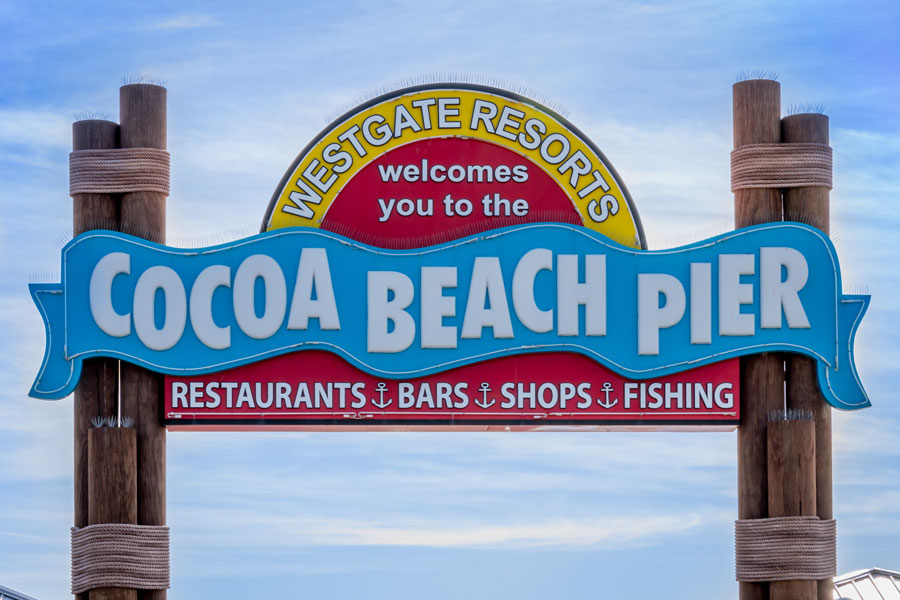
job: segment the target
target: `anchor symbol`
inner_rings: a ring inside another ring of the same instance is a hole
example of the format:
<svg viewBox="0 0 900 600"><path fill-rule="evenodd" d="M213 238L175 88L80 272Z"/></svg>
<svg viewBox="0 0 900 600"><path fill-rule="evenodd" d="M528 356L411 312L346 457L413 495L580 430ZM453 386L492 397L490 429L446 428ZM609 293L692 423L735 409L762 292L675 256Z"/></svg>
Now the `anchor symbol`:
<svg viewBox="0 0 900 600"><path fill-rule="evenodd" d="M613 386L609 382L605 382L601 388L601 390L605 395L605 402L600 400L598 397L597 402L601 407L606 409L610 409L617 404L618 400L614 398L610 403L609 396L613 390Z"/></svg>
<svg viewBox="0 0 900 600"><path fill-rule="evenodd" d="M384 395L387 390L387 385L383 382L379 382L375 389L379 394L379 401L372 400L373 404L380 409L384 409L392 403L392 399L384 400Z"/></svg>
<svg viewBox="0 0 900 600"><path fill-rule="evenodd" d="M492 399L488 403L487 397L487 393L492 390L487 382L483 382L480 386L478 390L482 392L483 397L481 401L475 399L475 404L479 406L485 410L490 407L497 402Z"/></svg>

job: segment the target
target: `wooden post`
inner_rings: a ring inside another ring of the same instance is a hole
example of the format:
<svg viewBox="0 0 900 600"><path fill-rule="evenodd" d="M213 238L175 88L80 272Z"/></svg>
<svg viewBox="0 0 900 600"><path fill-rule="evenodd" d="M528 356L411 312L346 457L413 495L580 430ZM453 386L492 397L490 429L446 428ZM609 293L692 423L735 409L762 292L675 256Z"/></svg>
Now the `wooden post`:
<svg viewBox="0 0 900 600"><path fill-rule="evenodd" d="M74 394L74 527L84 527L89 524L88 438L92 418L96 416L112 416L118 414L118 360L106 358L92 358L84 361L80 380ZM73 199L73 234L77 235L91 229L115 226L118 222L118 201L114 196L106 194L74 194ZM112 149L118 147L119 133L118 124L102 120L84 120L73 123L73 150ZM76 600L87 600L87 593L76 594Z"/></svg>
<svg viewBox="0 0 900 600"><path fill-rule="evenodd" d="M810 419L775 420L768 423L767 437L768 473L768 505L769 517L800 516L816 516L816 449L815 426L810 414ZM793 580L789 581L772 581L770 585L770 600L817 600L817 583L813 580L807 581Z"/></svg>
<svg viewBox="0 0 900 600"><path fill-rule="evenodd" d="M814 416L816 431L816 487L817 515L822 519L833 519L831 407L825 402L819 389L814 359L789 353L786 359L787 403L788 408L811 411ZM829 191L827 187L787 188L784 193L784 206L785 220L805 222L828 234L830 229L829 216ZM782 143L829 143L829 120L825 114L797 114L783 118L781 125ZM833 577L818 581L818 600L831 600L833 596Z"/></svg>
<svg viewBox="0 0 900 600"><path fill-rule="evenodd" d="M134 524L137 519L137 502L136 439L135 430L127 428L109 427L110 428L91 429L88 433L89 479L89 524L119 523ZM137 600L137 590L125 588L96 588L88 591L88 599L93 600Z"/></svg>
<svg viewBox="0 0 900 600"><path fill-rule="evenodd" d="M167 137L166 89L160 86L147 84L133 84L120 87L120 135L122 148L149 148L166 149ZM123 228L130 232L141 233L141 237L164 243L166 230L166 195L158 192L134 192L123 195L121 209L121 221Z"/></svg>
<svg viewBox="0 0 900 600"><path fill-rule="evenodd" d="M134 417L137 434L137 469L138 525L166 525L166 433L163 423L163 378L157 374L123 361L121 365L121 391L123 415ZM145 84L134 84L120 87L120 125L121 147L126 148L148 147L166 149L166 89L160 86ZM122 195L120 218L123 231L159 242L165 242L166 195L158 192L135 192ZM163 600L168 596L166 590L140 590L140 599Z"/></svg>
<svg viewBox="0 0 900 600"><path fill-rule="evenodd" d="M768 412L784 407L784 363L781 354L766 353L741 359L741 424L738 430L738 519L766 518L768 513L766 429ZM780 85L776 81L757 79L738 82L733 87L733 123L735 148L751 143L774 143L780 141ZM735 227L739 228L766 222L780 221L782 217L781 191L777 189L742 189L734 192ZM767 600L769 596L767 583L740 582L740 600Z"/></svg>

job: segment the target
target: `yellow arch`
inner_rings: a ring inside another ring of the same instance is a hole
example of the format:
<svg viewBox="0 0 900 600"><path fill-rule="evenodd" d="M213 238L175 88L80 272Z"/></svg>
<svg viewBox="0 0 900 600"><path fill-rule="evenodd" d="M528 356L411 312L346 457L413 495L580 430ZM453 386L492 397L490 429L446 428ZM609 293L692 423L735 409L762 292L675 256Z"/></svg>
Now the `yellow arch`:
<svg viewBox="0 0 900 600"><path fill-rule="evenodd" d="M502 91L476 86L449 85L412 88L381 97L352 111L337 120L304 150L285 175L267 213L265 230L296 226L318 227L332 203L349 180L374 159L399 146L434 137L453 137L472 138L503 146L536 164L552 177L571 198L585 225L622 244L633 247L643 247L643 235L639 219L624 186L601 152L576 129L559 116L524 99L507 96Z"/></svg>

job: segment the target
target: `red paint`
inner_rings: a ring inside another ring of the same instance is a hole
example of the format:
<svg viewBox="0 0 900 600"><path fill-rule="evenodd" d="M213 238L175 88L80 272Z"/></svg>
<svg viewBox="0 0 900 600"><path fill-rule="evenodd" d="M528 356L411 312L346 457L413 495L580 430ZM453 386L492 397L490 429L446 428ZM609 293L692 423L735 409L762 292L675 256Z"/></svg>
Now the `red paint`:
<svg viewBox="0 0 900 600"><path fill-rule="evenodd" d="M243 424L326 424L330 425L419 424L526 424L673 423L739 423L738 360L734 359L672 375L640 381L625 379L583 356L565 353L533 354L492 360L402 382L374 377L351 366L338 357L323 351L301 351L218 373L193 377L166 376L166 421L168 425L196 425L208 422ZM677 405L677 391L684 397L690 382L692 399L698 385L704 390L720 388L720 403L700 401L698 406ZM671 406L654 406L651 388L663 398L668 384ZM233 384L230 409L226 404L226 389L222 384ZM409 406L401 405L400 385L412 390L404 398ZM253 402L240 401L240 390L244 385ZM626 406L625 387L630 385L633 397ZM277 406L277 384L281 384L283 401ZM215 401L209 390L219 394L219 406L209 407ZM640 399L641 385L647 391L643 408ZM510 406L509 395L524 402ZM438 406L439 389L448 391ZM383 397L376 389L381 382L386 387ZM297 393L305 385L309 392L308 397ZM190 391L192 383L196 393L192 405ZM487 383L491 391L479 391L483 383ZM341 407L340 388L344 387L344 401ZM185 390L176 403L177 389ZM610 384L608 400L603 387ZM353 385L364 400L353 394ZM527 394L533 391L536 399L532 401ZM316 403L317 383L321 397Z"/></svg>
<svg viewBox="0 0 900 600"><path fill-rule="evenodd" d="M394 248L415 248L448 241L485 230L531 222L559 221L581 225L582 220L571 200L551 177L528 159L504 147L479 140L455 138L431 138L401 146L380 156L357 173L338 194L324 217L321 227L372 245ZM464 216L457 214L450 203L452 214L447 213L444 201L448 193L455 202L463 198L470 202L471 213ZM448 177L447 171L457 179L462 172L468 179L470 166L484 167L471 172L473 181L433 181L433 175ZM483 200L486 195L497 196L509 202L500 203L498 215L491 201L486 215ZM380 198L387 207L394 200L392 215L382 221L384 211L379 203ZM513 210L518 199L521 214L524 200L528 213L518 217ZM399 181L385 180L385 172L397 174ZM403 199L404 212L412 213L403 217L398 210ZM525 173L527 181L517 181Z"/></svg>
<svg viewBox="0 0 900 600"><path fill-rule="evenodd" d="M312 427L331 429L438 427L448 429L531 429L544 426L607 425L616 428L696 425L705 429L736 427L739 421L738 372L740 362L736 359L672 375L639 382L625 379L582 355L558 352L500 358L402 382L370 376L333 354L321 351L303 351L213 374L191 377L166 376L166 423L170 426L209 429L240 429L263 425L267 430ZM321 227L371 245L393 248L414 248L439 243L495 228L531 222L558 221L582 225L580 214L558 184L535 164L504 147L477 140L458 138L432 138L401 146L373 160L341 190L323 219ZM649 393L642 408L640 389L684 390L685 384L730 387L731 406L683 406L670 398L670 406L654 407ZM449 194L455 201L463 197L471 202L471 214L448 216L443 199ZM505 199L499 215L487 215L482 200L487 194ZM455 179L464 174L464 181L434 181L434 174L444 174L456 164ZM483 181L467 181L470 165L480 165ZM527 214L516 216L514 202L522 198L527 204ZM379 197L387 207L394 198L392 216L384 220ZM634 397L626 407L625 386L632 386ZM411 390L402 406L401 387ZM397 181L383 175L393 166ZM399 204L405 198L404 209L412 214L401 216ZM209 391L219 394L219 403L214 407L214 398ZM231 406L227 406L227 388L231 388ZM252 402L241 399L241 388ZM297 393L305 385L309 396ZM383 396L376 388L383 383ZM429 174L424 182L423 166ZM316 404L317 385L321 396ZM480 391L483 383L491 390Z"/></svg>

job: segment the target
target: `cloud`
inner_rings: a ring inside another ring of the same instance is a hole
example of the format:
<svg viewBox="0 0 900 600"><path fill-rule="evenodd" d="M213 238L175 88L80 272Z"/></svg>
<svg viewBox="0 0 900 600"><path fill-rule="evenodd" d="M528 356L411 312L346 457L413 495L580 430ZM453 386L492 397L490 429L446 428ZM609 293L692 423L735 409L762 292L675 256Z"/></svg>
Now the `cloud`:
<svg viewBox="0 0 900 600"><path fill-rule="evenodd" d="M866 411L849 413L834 411L833 416L833 442L835 451L843 457L867 460L874 456L900 456L900 421L884 413L888 407L889 398L877 398L875 408Z"/></svg>
<svg viewBox="0 0 900 600"><path fill-rule="evenodd" d="M0 148L9 145L20 145L35 149L55 149L68 148L71 143L71 121L62 110L29 110L5 109L0 111ZM14 156L16 152L10 152L8 158Z"/></svg>
<svg viewBox="0 0 900 600"><path fill-rule="evenodd" d="M45 345L45 338L42 319L28 294L28 290L24 283L10 295L0 295L0 327L9 341L0 346L0 357L2 364L0 371L4 379L4 394L15 394L27 392L42 361Z"/></svg>
<svg viewBox="0 0 900 600"><path fill-rule="evenodd" d="M581 520L567 519L556 519L540 522L494 525L478 524L465 526L453 523L431 524L411 524L407 526L385 526L362 522L317 522L315 526L305 529L306 536L319 545L396 545L434 547L513 546L536 546L559 545L577 546L601 544L614 547L680 534L698 527L704 521L698 513L682 515L661 516L657 514L632 517L619 517Z"/></svg>
<svg viewBox="0 0 900 600"><path fill-rule="evenodd" d="M694 512L663 514L658 511L648 514L592 518L553 518L502 524L483 522L461 522L457 519L397 520L375 514L369 519L346 519L322 517L300 517L230 509L211 510L205 508L178 512L172 518L183 522L180 537L202 538L205 543L212 543L212 537L206 538L207 531L214 535L215 523L230 522L230 537L219 542L240 547L263 545L290 546L409 546L439 548L523 548L543 546L595 546L604 549L624 548L647 544L692 532L708 523L728 520L724 515Z"/></svg>
<svg viewBox="0 0 900 600"><path fill-rule="evenodd" d="M584 119L583 128L606 155L630 192L644 225L651 248L668 247L690 242L731 229L733 203L729 185L729 154L732 148L727 129L710 127L709 123L685 120L655 125L640 123L632 125L613 119L594 120ZM697 233L698 222L706 229Z"/></svg>
<svg viewBox="0 0 900 600"><path fill-rule="evenodd" d="M884 491L878 486L866 486L849 498L842 498L836 509L839 531L841 535L857 536L864 535L875 537L890 537L895 538L900 532L900 514L896 508L900 505L900 489L895 488Z"/></svg>
<svg viewBox="0 0 900 600"><path fill-rule="evenodd" d="M212 15L179 15L152 24L147 28L157 30L180 30L204 28L214 26L218 24L218 20Z"/></svg>
<svg viewBox="0 0 900 600"><path fill-rule="evenodd" d="M44 401L28 398L27 393L41 363L44 349L44 337L41 319L31 300L23 283L18 294L0 297L0 329L8 341L0 345L0 379L4 382L0 393L0 472L6 482L29 482L50 480L72 476L71 460L61 460L61 457L71 456L72 440L72 401Z"/></svg>
<svg viewBox="0 0 900 600"><path fill-rule="evenodd" d="M0 292L0 353L4 391L0 396L0 494L3 582L40 597L59 597L67 590L67 528L71 520L71 401L45 403L24 398L44 348L40 322L24 288L28 271L59 270L58 250L51 241L70 223L65 170L73 111L116 101L112 87L122 74L149 68L164 75L170 86L169 141L174 164L169 231L201 236L259 221L272 191L294 156L323 126L322 118L360 89L425 71L495 72L544 90L572 108L571 120L602 148L630 188L653 247L677 244L730 227L732 202L728 178L731 76L741 68L772 67L785 73L785 90L839 107L832 115L836 171L831 214L844 239L840 252L847 281L871 283L874 301L857 342L861 372L876 405L869 412L835 415L835 497L843 548L871 557L871 537L897 532L899 415L891 398L897 351L897 293L898 221L895 119L867 127L892 95L846 83L879 78L868 59L846 64L854 33L840 47L811 44L819 62L809 67L777 26L792 21L750 3L711 9L707 1L683 4L581 3L525 3L518 12L489 1L473 12L453 3L347 7L294 3L279 23L259 11L206 14L143 15L130 9L45 15L29 10L6 45L10 70L0 116L2 236L3 288ZM527 548L617 550L646 545L676 564L682 556L704 566L728 553L735 488L735 434L446 434L172 434L168 436L169 502L176 588L189 589L191 578L203 581L198 598L221 595L222 587L263 586L268 559L289 571L347 572L345 579L369 579L371 562L347 560L356 545L379 569L406 569L404 584L420 581L422 549L502 549L521 565ZM579 598L596 564L567 580L551 567L523 573L535 598L551 579L555 594ZM632 588L649 563L646 554L634 552L634 567L604 581L608 596L622 595L619 579ZM324 24L284 42L283 22L313 22ZM700 597L696 590L670 586L671 597ZM404 597L403 589L372 590L372 597ZM672 566L656 573L666 582L684 575ZM449 571L460 567L450 550L439 555ZM39 35L54 20L58 36ZM222 544L229 552L227 564L217 564ZM469 597L490 597L472 584ZM830 30L844 32L846 14ZM865 40L892 34L874 29ZM384 36L395 28L409 35Z"/></svg>
<svg viewBox="0 0 900 600"><path fill-rule="evenodd" d="M728 496L735 467L734 434L685 435L607 434L536 434L527 437L462 433L446 434L383 435L362 433L297 436L287 448L278 434L255 434L172 433L169 451L173 467L170 476L174 485L181 485L188 499L211 497L241 497L244 503L271 502L270 498L295 498L306 504L329 506L355 516L363 505L389 506L401 512L425 505L444 510L463 510L474 503L499 509L509 516L518 512L531 518L530 508L560 493L594 498L592 505L611 503L610 509L628 508L619 500L650 497L660 493L673 493L696 502L699 488ZM510 503L517 495L531 499L523 504ZM228 457L216 448L229 447ZM269 462L266 457L278 455L278 462ZM349 478L355 483L350 489L345 484Z"/></svg>

